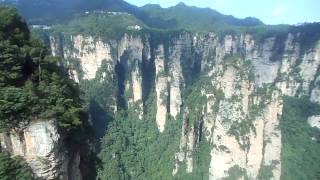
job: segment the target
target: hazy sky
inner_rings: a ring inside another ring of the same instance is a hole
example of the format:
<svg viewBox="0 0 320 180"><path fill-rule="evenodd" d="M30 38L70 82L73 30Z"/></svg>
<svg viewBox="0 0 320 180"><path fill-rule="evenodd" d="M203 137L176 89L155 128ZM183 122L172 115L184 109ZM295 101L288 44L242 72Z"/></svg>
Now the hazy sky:
<svg viewBox="0 0 320 180"><path fill-rule="evenodd" d="M201 7L209 7L218 11L224 14L231 15L237 17L242 18L250 16L258 18L267 24L295 24L303 22L320 22L320 0L125 0L130 3L138 6L142 6L149 3L152 4L159 4L163 7L168 7L173 6L180 2L184 2L185 4L190 5Z"/></svg>

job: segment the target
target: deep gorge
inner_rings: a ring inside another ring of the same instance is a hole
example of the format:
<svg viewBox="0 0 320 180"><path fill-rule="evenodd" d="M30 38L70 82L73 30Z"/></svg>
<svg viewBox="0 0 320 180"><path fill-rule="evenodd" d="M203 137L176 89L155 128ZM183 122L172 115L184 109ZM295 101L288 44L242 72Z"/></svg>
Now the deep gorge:
<svg viewBox="0 0 320 180"><path fill-rule="evenodd" d="M218 14L222 22L228 22L227 30L222 28L226 24L215 24L203 33L188 24L183 29L161 27L174 26L173 22L145 15L152 6L139 9L129 6L122 6L134 8L123 12L86 10L78 14L66 23L62 21L47 27L30 26L36 20L25 11L27 23L17 14L16 10L0 7L0 14L7 17L8 21L0 21L0 95L0 145L0 159L6 160L19 156L23 159L14 166L30 168L22 173L37 179L89 180L126 179L218 179L231 180L242 179L279 180L306 179L315 180L320 178L319 163L320 139L320 23L303 24L298 26L265 26L255 19L238 19ZM202 10L180 4L172 8L176 11L188 9L191 14ZM8 32L6 27L14 27ZM31 33L26 26L28 22Z"/></svg>

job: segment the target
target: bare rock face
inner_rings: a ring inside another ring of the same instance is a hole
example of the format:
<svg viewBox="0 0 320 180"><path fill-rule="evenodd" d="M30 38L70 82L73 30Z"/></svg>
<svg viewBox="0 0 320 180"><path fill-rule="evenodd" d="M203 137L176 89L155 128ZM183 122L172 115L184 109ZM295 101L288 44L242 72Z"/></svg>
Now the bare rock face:
<svg viewBox="0 0 320 180"><path fill-rule="evenodd" d="M114 74L116 75L115 68L119 63L126 70L131 72L121 72L124 73L130 74L131 79L126 79L128 85L126 90L128 94L133 94L126 100L129 107L136 103L139 108L137 112L139 115L139 119L143 119L143 107L142 98L143 94L142 89L142 73L141 66L143 57L150 58L150 48L147 44L143 43L141 36L133 36L125 34L119 41L107 40L104 41L98 38L94 38L90 36L78 35L65 36L64 38L69 40L62 41L60 37L50 37L50 44L52 55L57 56L57 55L62 56L68 61L64 62L70 68L70 74L76 82L80 83L81 80L91 80L95 78L104 61L108 62L110 68L101 70L109 73L103 75L112 77L108 79L115 79Z"/></svg>
<svg viewBox="0 0 320 180"><path fill-rule="evenodd" d="M149 52L148 51L149 47L143 43L142 38L139 36L133 36L125 34L118 43L117 46L118 57L117 61L121 63L128 68L129 74L131 70L131 80L128 80L128 84L129 83L127 87L130 87L125 91L129 92L128 91L132 93L132 97L128 97L128 103L129 107L133 106L134 104L138 106L137 113L140 120L143 118L143 104L142 100L143 94L142 88L143 90L142 81L143 81L142 76L142 71L141 67L143 56L148 56ZM124 56L127 55L127 60L123 60L127 62L121 62Z"/></svg>
<svg viewBox="0 0 320 180"><path fill-rule="evenodd" d="M280 67L280 61L272 62L270 59L273 53L273 48L275 45L275 38L269 38L264 41L264 42L261 47L261 50L260 50L253 55L252 60L255 71L255 80L258 85L262 85L264 83L272 83L275 79L277 76L278 71Z"/></svg>
<svg viewBox="0 0 320 180"><path fill-rule="evenodd" d="M253 179L257 179L258 174L262 163L263 157L263 152L264 132L264 121L261 116L261 118L257 118L256 122L254 124L254 128L256 129L256 133L252 132L251 132L249 136L250 138L249 140L251 144L249 149L247 153L248 154L247 159L248 157L246 165L248 176Z"/></svg>
<svg viewBox="0 0 320 180"><path fill-rule="evenodd" d="M100 40L96 40L91 37L85 37L81 35L71 36L72 46L73 44L73 50L67 49L65 46L64 51L64 55L66 58L70 57L79 60L83 71L84 71L84 79L88 79L89 80L95 78L96 73L98 69L101 65L101 62L104 60L108 61L112 61L111 52L111 47L107 44L104 43Z"/></svg>
<svg viewBox="0 0 320 180"><path fill-rule="evenodd" d="M185 119L187 118L189 113L188 109L187 108L184 112L184 119L183 123L181 136L179 150L180 151L175 154L175 167L172 172L173 176L177 174L181 163L186 162L186 172L189 173L193 172L194 162L193 158L193 154L197 145L199 142L199 132L197 132L197 128L192 124L188 124L190 123Z"/></svg>
<svg viewBox="0 0 320 180"><path fill-rule="evenodd" d="M145 74L146 69L153 71L155 77L152 81L155 94L155 120L160 132L164 134L168 119L182 120L181 131L176 133L180 136L180 144L175 154L174 168L171 172L173 176L177 174L182 163L186 163L186 173L192 173L195 169L193 155L197 150L200 140L201 133L211 145L209 170L209 179L214 180L228 178L231 170L236 169L242 172L241 178L258 179L261 172L266 169L270 170L273 175L272 179L279 180L281 176L281 129L279 128L283 105L283 96L295 96L310 95L310 101L320 103L320 78L318 70L320 65L320 50L319 43L307 51L301 51L299 39L300 33L290 33L282 39L275 37L270 37L258 42L249 34L219 36L213 33L202 35L183 32L169 41L165 46L164 43L154 44L148 41L149 37L143 38L139 36L124 35L118 42L111 41L107 42L97 41L89 37L73 36L73 45L78 51L70 53L65 46L64 54L79 59L88 80L93 78L103 59L111 63L111 69L120 64L124 67L129 78L124 81L125 90L129 95L127 101L129 108L137 104L139 117L143 119L144 96L146 95L143 87L146 79ZM208 79L198 95L207 100L203 103L197 104L197 108L202 110L202 114L190 125L189 118L194 111L184 101L185 89L189 85L188 78L190 71L194 77L200 75ZM318 117L310 117L309 122L312 126L318 127ZM16 151L22 153L21 144L15 144ZM58 51L59 46L52 46L53 51ZM196 125L201 122L203 126Z"/></svg>
<svg viewBox="0 0 320 180"><path fill-rule="evenodd" d="M311 127L314 127L320 129L320 116L312 116L308 118L308 122Z"/></svg>
<svg viewBox="0 0 320 180"><path fill-rule="evenodd" d="M164 132L167 115L167 108L168 88L168 79L166 75L164 74L165 72L164 65L165 67L164 56L164 49L163 45L159 45L159 46L156 52L155 62L156 76L155 84L157 100L156 122L158 126L159 131Z"/></svg>
<svg viewBox="0 0 320 180"><path fill-rule="evenodd" d="M142 99L142 77L141 73L138 68L137 68L133 70L131 75L132 77L133 94L133 101L136 102L141 101Z"/></svg>
<svg viewBox="0 0 320 180"><path fill-rule="evenodd" d="M265 113L264 117L265 119L264 138L264 142L266 142L265 146L265 150L263 160L263 165L273 167L272 174L273 172L273 177L276 179L280 179L281 173L281 156L280 158L281 152L281 132L278 127L279 127L279 117L281 117L282 110L282 106L279 102L275 101L268 105L264 113Z"/></svg>
<svg viewBox="0 0 320 180"><path fill-rule="evenodd" d="M235 89L236 81L235 83L236 74L236 70L232 67L228 67L223 75L221 79L221 87L224 93L226 98L231 98Z"/></svg>
<svg viewBox="0 0 320 180"><path fill-rule="evenodd" d="M73 179L81 180L81 174L79 168L80 161L77 161L77 164L73 164L74 170L72 173L68 171L69 163L70 160L62 142L62 139L59 134L56 127L53 123L53 121L37 121L31 123L28 127L19 134L13 133L0 135L1 147L5 149L10 152L14 156L20 156L24 157L29 165L32 169L34 173L36 178L42 179L53 180L57 179L68 180L69 176L78 177Z"/></svg>
<svg viewBox="0 0 320 180"><path fill-rule="evenodd" d="M211 94L210 89L206 89L202 92L207 96L207 102L205 105L204 118L204 127L208 133L206 137L213 145L211 153L211 161L209 171L209 179L221 179L229 177L229 170L236 167L240 169L247 178L252 179L258 179L259 173L265 169L272 169L273 179L280 179L281 173L281 131L279 128L282 111L282 95L293 96L299 94L308 94L311 83L315 83L311 92L311 101L318 102L318 94L319 89L316 77L319 65L318 60L318 47L301 54L299 41L295 40L299 37L299 34L289 34L283 43L284 48L283 52L275 52L279 43L275 37L268 38L261 44L256 44L250 35L241 35L240 37L226 36L222 42L217 41L215 36L212 34L205 38L196 37L193 44L204 57L201 68L212 79L212 89L220 89L224 95L223 101L217 101L216 93ZM176 160L179 162L187 161L184 154L179 151L176 155ZM244 135L238 131L241 126L246 126L246 124L251 127ZM180 144L186 146L187 142L188 133L183 133ZM259 105L260 112L254 112L252 108ZM212 64L205 59L212 58L216 63ZM245 52L242 57L238 56L238 52ZM219 106L218 111L214 113L213 108ZM173 174L177 174L177 164L173 172ZM266 92L259 95L257 92L262 90ZM297 62L301 56L303 58L297 66ZM249 66L244 62L249 61ZM271 85L276 87L271 89Z"/></svg>
<svg viewBox="0 0 320 180"><path fill-rule="evenodd" d="M50 36L49 38L50 44L51 54L54 56L58 56L64 53L61 52L60 45L61 45L60 38L58 37Z"/></svg>
<svg viewBox="0 0 320 180"><path fill-rule="evenodd" d="M188 41L190 37L182 35L180 38L176 40L169 50L170 57L169 58L171 62L169 65L170 80L169 85L170 83L170 114L174 119L180 112L180 107L182 103L181 90L183 78L181 64L181 58L183 50L185 47L185 45L191 44Z"/></svg>
<svg viewBox="0 0 320 180"><path fill-rule="evenodd" d="M134 103L138 103L139 109L138 115L140 120L143 118L143 111L142 94L142 77L141 73L138 68L135 68L132 72L131 74L132 78L132 83L133 101Z"/></svg>
<svg viewBox="0 0 320 180"><path fill-rule="evenodd" d="M302 90L305 92L308 92L309 90L310 84L315 78L317 71L316 71L319 66L320 62L320 45L318 45L319 47L312 50L304 55L301 63L299 66L300 70L301 68L300 75L303 80L302 86Z"/></svg>
<svg viewBox="0 0 320 180"><path fill-rule="evenodd" d="M319 87L320 80L320 76L318 76L315 81L314 84L315 87L312 89L310 97L311 102L315 102L319 104L320 104L320 85Z"/></svg>

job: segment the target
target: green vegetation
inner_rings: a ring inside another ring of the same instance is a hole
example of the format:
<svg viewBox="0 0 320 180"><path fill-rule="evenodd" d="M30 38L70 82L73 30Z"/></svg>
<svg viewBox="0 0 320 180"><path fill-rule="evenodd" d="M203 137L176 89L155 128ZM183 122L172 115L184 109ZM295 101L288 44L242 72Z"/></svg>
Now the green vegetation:
<svg viewBox="0 0 320 180"><path fill-rule="evenodd" d="M259 43L269 37L277 37L280 41L288 35L288 32L295 34L300 32L299 39L302 45L301 51L303 52L313 46L316 41L320 36L320 24L316 23L304 24L300 26L280 25L265 25L258 19L251 17L240 19L232 16L224 15L214 10L207 8L200 8L188 6L182 3L170 8L162 8L157 5L148 5L139 8L128 3L122 0L70 0L66 2L63 0L47 0L47 3L40 3L35 0L24 0L16 5L5 2L0 2L0 5L11 5L16 6L19 10L28 20L30 24L44 24L48 25L67 24L71 21L75 28L80 27L81 31L96 32L93 26L87 29L86 25L82 25L76 20L93 21L87 24L96 25L107 32L112 37L116 37L118 32L120 34L126 29L115 28L116 31L109 31L111 26L103 27L98 23L94 23L96 19L100 19L106 25L110 25L110 23L116 27L120 27L126 23L135 22L140 22L151 29L164 30L185 30L199 33L216 32L222 39L227 34L251 34ZM131 14L133 18L123 16L119 17L114 16L113 18L107 17L106 21L101 18L106 16L93 17L83 18L84 12L93 12L95 11L123 12ZM276 47L275 52L281 52L284 47ZM277 53L272 58L275 62L278 58Z"/></svg>
<svg viewBox="0 0 320 180"><path fill-rule="evenodd" d="M320 146L319 141L320 133L318 129L311 128L307 121L308 116L316 115L320 114L320 106L316 104L309 101L307 97L296 98L294 97L286 97L284 101L284 106L282 118L280 122L280 127L282 131L282 141L283 143L281 156L282 168L282 177L281 179L285 180L318 179L320 178Z"/></svg>
<svg viewBox="0 0 320 180"><path fill-rule="evenodd" d="M238 54L228 54L224 57L223 61L224 59L224 65L227 66L232 66L236 68L239 68L240 63L241 65L241 61L243 58L243 54L242 56L239 52Z"/></svg>
<svg viewBox="0 0 320 180"><path fill-rule="evenodd" d="M1 180L29 180L33 179L33 175L31 170L21 157L17 157L11 158L10 155L4 152L0 152L0 174Z"/></svg>
<svg viewBox="0 0 320 180"><path fill-rule="evenodd" d="M180 166L178 174L174 177L171 178L174 179L193 180L205 180L209 179L209 169L211 157L210 154L212 147L208 141L205 138L200 141L199 145L195 151L192 155L194 163L193 166L193 172L191 173L187 173L186 170L186 166L187 165L183 164Z"/></svg>
<svg viewBox="0 0 320 180"><path fill-rule="evenodd" d="M254 18L238 19L234 17L230 16L223 15L216 11L208 8L201 8L191 7L181 3L176 6L169 8L162 8L156 5L147 5L141 8L150 16L144 20L149 26L158 28L163 29L184 29L201 32L206 31L214 31L218 30L227 29L231 27L244 26L242 27L260 25L262 24L262 22Z"/></svg>
<svg viewBox="0 0 320 180"><path fill-rule="evenodd" d="M272 169L273 171L275 167L271 165L265 166L267 165L262 165L259 171L258 179L261 180L269 180L273 178L273 176Z"/></svg>
<svg viewBox="0 0 320 180"><path fill-rule="evenodd" d="M180 136L176 133L181 131L181 123L169 120L164 133L160 134L154 121L146 120L141 121L136 117L132 117L132 114L121 114L117 115L114 121L109 124L106 136L103 138L102 145L102 150L99 156L102 160L102 167L98 172L98 179L177 179L208 179L208 170L210 158L210 147L204 138L201 142L198 149L193 156L195 160L195 168L192 174L188 174L185 172L185 168L181 167L177 175L173 177L172 172L175 163L174 156L178 151Z"/></svg>
<svg viewBox="0 0 320 180"><path fill-rule="evenodd" d="M146 119L143 120L139 120L137 114L129 109L129 113L121 112L117 113L115 120L110 123L107 129L107 133L103 139L102 144L102 149L99 156L102 161L102 167L98 172L98 178L102 180L105 179L166 179L173 176L171 174L174 166L174 155L177 151L179 146L179 136L176 135L180 130L179 122L171 121L167 126L166 132L162 134L159 133L153 114L148 114Z"/></svg>
<svg viewBox="0 0 320 180"><path fill-rule="evenodd" d="M205 104L207 100L206 96L205 95L201 95L201 91L203 87L206 83L200 81L197 83L196 83L188 88L184 96L185 98L184 103L184 107L187 107L189 112L187 115L188 121L190 124L194 124L195 123L201 119L203 111L203 107ZM190 93L187 92L190 91Z"/></svg>
<svg viewBox="0 0 320 180"><path fill-rule="evenodd" d="M235 136L235 137L237 141L240 145L242 149L249 149L250 147L249 141L249 137L247 136L251 131L255 131L255 127L254 127L252 119L249 119L247 116L247 118L241 121L242 122L235 121L237 122L233 122L228 132L228 134Z"/></svg>
<svg viewBox="0 0 320 180"><path fill-rule="evenodd" d="M315 44L316 40L320 38L320 23L312 23L299 26L281 25L266 25L256 18L252 18L238 19L234 17L221 14L214 10L207 8L203 8L191 7L181 3L176 6L168 8L162 8L156 5L146 5L140 9L149 15L144 18L139 18L150 27L160 29L184 29L193 32L202 33L215 32L222 38L228 34L234 35L235 34L250 34L257 42L261 42L269 37L275 37L281 43L277 43L277 45L281 45L283 43L289 32L295 34L300 32L299 40L303 45L301 51L303 52L311 47ZM277 56L284 48L280 46L274 48L274 54L271 59L274 61L278 60Z"/></svg>
<svg viewBox="0 0 320 180"><path fill-rule="evenodd" d="M247 173L245 169L238 166L239 165L234 165L233 167L229 168L228 172L229 176L225 178L222 179L225 180L235 180L242 179L247 180L249 179Z"/></svg>
<svg viewBox="0 0 320 180"><path fill-rule="evenodd" d="M124 1L120 0L70 0L66 1L62 0L46 0L46 3L40 3L36 0L24 0L19 2L17 5L15 3L5 2L0 1L0 5L5 5L16 6L19 10L23 16L27 18L29 23L34 24L54 24L68 21L74 17L74 14L81 13L88 11L98 10L122 12L128 12L137 16L142 17L146 15L136 7L129 4Z"/></svg>
<svg viewBox="0 0 320 180"><path fill-rule="evenodd" d="M179 150L181 130L183 118L180 114L175 121L171 117L167 117L165 132L160 133L155 122L156 107L154 90L152 90L144 105L145 109L144 120L138 120L138 113L134 110L138 108L136 104L125 111L121 111L116 114L113 121L109 122L107 128L107 132L102 140L101 149L99 156L102 160L101 167L98 172L98 179L187 179L208 179L209 175L210 151L211 147L204 136L204 132L199 133L200 143L193 153L194 165L193 173L187 173L184 162L180 164L179 173L172 177L172 173L175 163L175 155ZM193 106L193 101L204 104L203 97L196 97L195 93L190 92L190 98L187 102L191 109L195 111L188 115L190 127L194 126L202 131L201 119L198 118L200 110Z"/></svg>
<svg viewBox="0 0 320 180"><path fill-rule="evenodd" d="M17 13L15 9L11 8L0 7L0 14L1 18L0 25L0 132L11 132L20 133L31 121L40 120L54 120L58 127L59 132L66 142L67 150L71 150L76 146L81 152L81 162L85 164L88 173L84 175L84 178L92 176L95 161L92 152L88 146L89 141L93 141L93 133L88 122L88 116L86 111L80 98L80 92L78 86L69 78L67 70L61 66L61 59L49 56L47 50L42 43L30 35L29 31L25 22ZM10 179L15 179L14 174L19 179L31 179L29 171L21 168L26 166L15 158L12 160L5 154L0 155L1 176Z"/></svg>
<svg viewBox="0 0 320 180"><path fill-rule="evenodd" d="M183 60L181 64L186 87L183 91L183 109L187 107L189 112L185 120L180 113L175 121L167 116L165 133L159 133L155 120L156 109L155 94L153 87L154 69L145 70L153 64L141 64L144 77L148 76L143 90L144 120L139 120L137 111L140 107L136 104L128 108L126 102L132 95L131 88L125 93L125 82L130 79L126 61L130 58L126 54L116 66L116 74L107 71L109 65L105 60L93 80L83 80L83 74L78 59L70 59L70 68L76 70L79 76L81 89L85 92L83 99L88 105L93 125L96 130L96 139L102 139L97 148L101 162L97 179L208 179L211 144L206 141L202 127L202 116L207 97L200 93L213 94L215 99L213 112L218 114L221 100L225 100L224 92L212 86L212 79L203 77L200 73L200 63L194 68L197 59L182 57ZM151 5L140 8L133 7L121 1L84 1L78 5L75 1L56 3L47 13L44 7L35 13L31 12L38 5L25 3L31 0L23 2L28 8L20 7L27 16L31 23L49 23L54 27L48 32L61 35L67 47L72 47L69 35L79 34L88 35L105 40L118 40L126 33L134 35L142 35L143 41L150 41L151 49L155 49L160 43L164 45L167 53L172 42L184 32L188 32L200 34L212 31L218 34L221 42L227 34L251 34L258 44L270 37L276 37L276 42L270 61L278 61L284 51L284 40L289 32L302 34L298 38L304 51L313 46L320 37L320 23L315 23L296 27L286 25L268 26L253 18L239 19L221 14L213 10L187 6L183 4L165 9ZM35 119L55 119L61 131L68 134L69 148L78 143L83 145L89 141L90 134L86 111L82 106L83 102L79 97L81 95L76 84L68 78L68 72L56 64L61 64L61 59L48 56L46 48L31 36L25 23L16 13L14 9L0 8L0 18L0 128L2 132L14 129L18 131ZM283 133L282 170L284 179L320 179L319 164L319 140L312 140L312 137L320 138L319 131L310 128L306 122L307 117L318 112L318 107L303 98L285 98L284 111L280 127ZM257 89L254 95L262 97L262 103L249 108L249 116L244 120L232 122L228 119L231 126L229 134L234 135L243 149L249 149L247 133L254 131L253 118L261 113L264 105L268 103L274 86L269 85ZM172 177L175 161L175 153L179 151L182 120L188 121L188 131L193 127L202 131L198 134L200 140L192 155L194 162L193 173L186 173L186 164L182 161L177 175ZM231 66L238 70L241 80L254 81L254 75L251 71L251 62L244 59L242 54L227 55L224 60L224 68ZM2 172L2 166L18 174L22 171L28 178L28 170L18 170L25 166L1 153L0 160L0 172ZM228 170L229 175L226 179L249 179L246 170L235 165ZM260 167L259 179L272 179L273 165ZM242 96L235 96L225 102L238 102ZM64 5L68 6L57 16L52 12L62 9ZM207 58L213 61L216 53L211 51ZM118 112L114 116L112 105L118 104ZM42 36L46 36L45 31L35 30ZM298 80L299 69L295 69L294 74ZM220 150L229 151L225 146L218 146ZM135 25L141 26L143 30L134 30ZM131 13L112 13L106 11L119 11ZM105 12L93 11L104 8ZM80 160L89 163L89 158ZM241 85L237 83L236 88L240 89ZM166 99L165 95L161 93L161 98ZM42 14L45 18L36 18ZM3 171L9 175L8 170Z"/></svg>
<svg viewBox="0 0 320 180"><path fill-rule="evenodd" d="M59 32L63 32L69 34L81 34L90 35L97 38L112 39L117 39L121 38L124 33L137 33L137 30L132 29L133 26L138 25L142 28L146 27L142 22L132 15L126 14L118 14L98 13L92 12L88 15L80 15L74 18L70 21L65 24L59 25L55 27L55 31Z"/></svg>
<svg viewBox="0 0 320 180"><path fill-rule="evenodd" d="M87 102L91 101L95 101L99 103L108 112L112 112L113 110L110 106L115 100L115 98L113 97L116 92L116 84L114 79L113 79L115 75L114 75L112 71L110 73L109 69L111 66L110 62L108 62L104 60L99 68L96 73L96 77L92 80L81 80L81 81L80 85L81 89L85 91L84 96L85 101Z"/></svg>
<svg viewBox="0 0 320 180"><path fill-rule="evenodd" d="M113 78L115 76L112 72L108 71L111 66L110 62L103 60L101 66L96 73L96 77L91 80L80 80L80 87L84 92L83 96L85 101L89 107L89 111L91 118L92 125L95 131L96 139L98 140L97 145L97 151L100 152L100 139L105 135L107 127L109 122L113 120L113 112L116 104L116 100L115 96L116 92L116 84Z"/></svg>
<svg viewBox="0 0 320 180"><path fill-rule="evenodd" d="M294 26L290 28L290 32L295 33L300 33L299 39L301 44L301 51L302 53L311 49L319 39L320 37L320 23L308 23L298 26Z"/></svg>
<svg viewBox="0 0 320 180"><path fill-rule="evenodd" d="M4 8L0 8L0 15L5 20L0 22L0 37L1 41L0 46L0 72L1 76L0 80L0 119L1 117L0 128L3 131L7 131L10 129L17 129L22 128L31 121L39 118L46 119L56 118L59 126L67 130L79 125L82 123L81 116L84 112L81 106L81 101L79 98L79 90L73 81L69 79L66 71L57 65L59 60L52 57L46 56L47 51L42 44L30 36L27 26L14 9Z"/></svg>

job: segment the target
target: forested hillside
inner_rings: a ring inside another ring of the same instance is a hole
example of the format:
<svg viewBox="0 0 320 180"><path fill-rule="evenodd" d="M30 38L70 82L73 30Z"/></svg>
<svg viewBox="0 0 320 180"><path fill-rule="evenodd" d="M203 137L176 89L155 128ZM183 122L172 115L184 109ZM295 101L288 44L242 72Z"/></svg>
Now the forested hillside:
<svg viewBox="0 0 320 180"><path fill-rule="evenodd" d="M79 91L76 84L72 80L68 79L67 71L58 66L59 59L48 56L48 51L39 41L30 35L27 25L21 18L14 9L1 8L0 36L1 40L1 91L1 126L1 130L5 131L22 128L31 121L40 118L46 118L57 117L59 126L68 130L82 124L81 114L85 114L81 106L81 101L79 97Z"/></svg>
<svg viewBox="0 0 320 180"><path fill-rule="evenodd" d="M15 172L21 180L33 177L52 180L119 180L152 179L229 180L248 179L270 180L318 180L320 176L319 142L320 136L320 22L299 25L267 25L255 18L240 19L222 14L212 9L192 7L181 3L173 7L163 8L157 5L135 6L120 0L71 0L67 2L60 0L26 0L22 1L4 1L0 3L13 4L26 17L26 21L12 8L0 8L0 151L0 174L11 180ZM27 24L32 27L30 34Z"/></svg>
<svg viewBox="0 0 320 180"><path fill-rule="evenodd" d="M12 8L0 7L0 111L0 133L5 134L12 135L16 134L23 135L24 131L34 122L54 120L53 124L57 125L59 133L71 148L72 146L87 147L88 140L92 137L91 129L88 123L88 116L86 110L80 97L81 94L77 84L69 78L68 71L61 66L61 59L49 55L49 51L40 41L30 34L28 27L23 18ZM32 174L26 164L22 162L23 158L16 158L10 159L7 153L11 151L8 146L3 146L6 142L1 142L1 158L0 165L1 179L31 179Z"/></svg>

